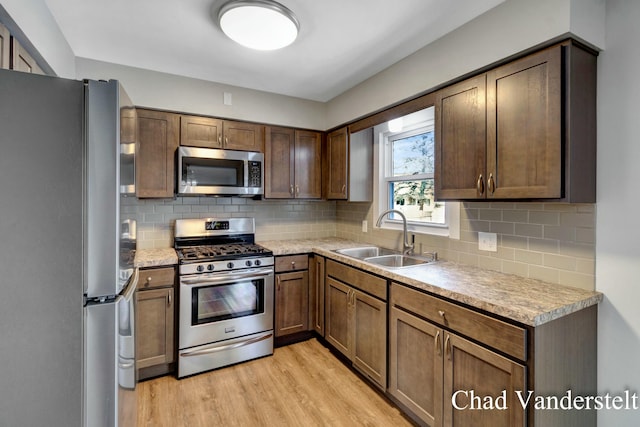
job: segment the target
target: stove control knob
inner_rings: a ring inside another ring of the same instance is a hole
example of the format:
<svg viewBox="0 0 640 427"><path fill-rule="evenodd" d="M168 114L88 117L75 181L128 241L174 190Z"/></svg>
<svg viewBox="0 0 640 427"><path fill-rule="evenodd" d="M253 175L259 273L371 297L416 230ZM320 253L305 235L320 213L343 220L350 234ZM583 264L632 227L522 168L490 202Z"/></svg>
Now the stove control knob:
<svg viewBox="0 0 640 427"><path fill-rule="evenodd" d="M252 262L251 260L247 260L245 263L245 264L247 267L251 267L252 266Z"/></svg>
<svg viewBox="0 0 640 427"><path fill-rule="evenodd" d="M256 266L260 266L261 265L261 261L259 260L255 260L255 262L254 262Z"/></svg>
<svg viewBox="0 0 640 427"><path fill-rule="evenodd" d="M207 267L207 270L211 271L214 270L214 266L213 264L209 264Z"/></svg>
<svg viewBox="0 0 640 427"><path fill-rule="evenodd" d="M199 272L201 272L205 269L204 268L202 265L198 265L200 266L197 266L196 270Z"/></svg>
<svg viewBox="0 0 640 427"><path fill-rule="evenodd" d="M232 269L234 267L234 263L230 262L227 264L227 268Z"/></svg>

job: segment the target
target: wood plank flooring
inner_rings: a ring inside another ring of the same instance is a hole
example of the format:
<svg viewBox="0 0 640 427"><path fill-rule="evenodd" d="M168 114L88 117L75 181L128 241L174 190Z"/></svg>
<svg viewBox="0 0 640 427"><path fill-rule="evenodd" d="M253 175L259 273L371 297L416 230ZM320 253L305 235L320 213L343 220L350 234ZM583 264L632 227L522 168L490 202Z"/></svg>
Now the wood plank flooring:
<svg viewBox="0 0 640 427"><path fill-rule="evenodd" d="M270 426L409 426L413 425L400 411L348 368L315 339L275 349L274 355L180 380L167 376L143 382L138 384L138 427L155 427Z"/></svg>

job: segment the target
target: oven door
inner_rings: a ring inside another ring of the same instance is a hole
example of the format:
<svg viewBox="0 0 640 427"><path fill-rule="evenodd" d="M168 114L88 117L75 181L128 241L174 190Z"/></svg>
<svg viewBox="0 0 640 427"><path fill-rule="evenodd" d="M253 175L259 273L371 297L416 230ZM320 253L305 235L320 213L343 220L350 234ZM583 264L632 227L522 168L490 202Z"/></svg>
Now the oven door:
<svg viewBox="0 0 640 427"><path fill-rule="evenodd" d="M179 347L181 349L232 339L273 329L274 273L272 268L259 268L227 272L187 275L180 277Z"/></svg>

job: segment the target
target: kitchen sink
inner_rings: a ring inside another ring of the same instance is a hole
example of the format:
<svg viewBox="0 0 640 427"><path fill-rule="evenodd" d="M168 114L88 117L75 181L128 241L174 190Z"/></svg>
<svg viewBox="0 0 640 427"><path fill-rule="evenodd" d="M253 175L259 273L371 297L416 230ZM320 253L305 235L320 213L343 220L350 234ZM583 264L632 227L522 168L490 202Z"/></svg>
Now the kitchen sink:
<svg viewBox="0 0 640 427"><path fill-rule="evenodd" d="M434 261L431 259L410 255L394 254L386 255L364 258L364 261L384 267L391 268L398 268L414 266L425 264Z"/></svg>
<svg viewBox="0 0 640 427"><path fill-rule="evenodd" d="M397 251L385 248L374 246L359 247L340 249L335 250L334 252L370 263L382 267L392 269L415 266L426 264L437 260L437 256L434 252L429 258L416 255L406 255L402 254Z"/></svg>
<svg viewBox="0 0 640 427"><path fill-rule="evenodd" d="M367 246L363 247L359 247L340 249L334 251L337 253L355 258L362 259L390 255L394 255L398 252L393 250L374 246Z"/></svg>

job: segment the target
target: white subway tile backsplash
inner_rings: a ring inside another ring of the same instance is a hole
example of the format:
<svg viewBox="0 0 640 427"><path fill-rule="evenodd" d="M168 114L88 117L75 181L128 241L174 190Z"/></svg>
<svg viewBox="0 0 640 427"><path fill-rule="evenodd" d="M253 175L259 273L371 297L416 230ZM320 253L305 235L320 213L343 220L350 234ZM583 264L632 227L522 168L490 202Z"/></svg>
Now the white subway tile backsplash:
<svg viewBox="0 0 640 427"><path fill-rule="evenodd" d="M595 289L595 205L581 204L474 202L461 204L460 240L416 234L416 247L424 251L437 251L441 259L544 280L561 285ZM399 249L401 245L401 232L378 229L370 226L367 233L362 233L362 219L374 224L371 204L328 201L277 200L255 200L244 198L179 197L165 200L128 199L126 209L138 219L139 248L169 247L173 245L173 232L176 219L184 218L248 216L256 218L257 240L317 238L338 236L360 242ZM478 250L478 231L498 233L498 252L492 253Z"/></svg>
<svg viewBox="0 0 640 427"><path fill-rule="evenodd" d="M545 280L562 285L595 289L595 224L596 206L588 204L541 203L470 202L461 204L460 221L460 240L416 234L416 244L438 252L441 259L478 266L517 275ZM401 233L387 230L370 229L368 233L361 233L361 221L367 220L371 223L375 222L370 204L358 204L338 202L336 207L337 223L337 235L359 241L389 247L399 247ZM498 252L490 253L478 250L478 231L498 233Z"/></svg>

